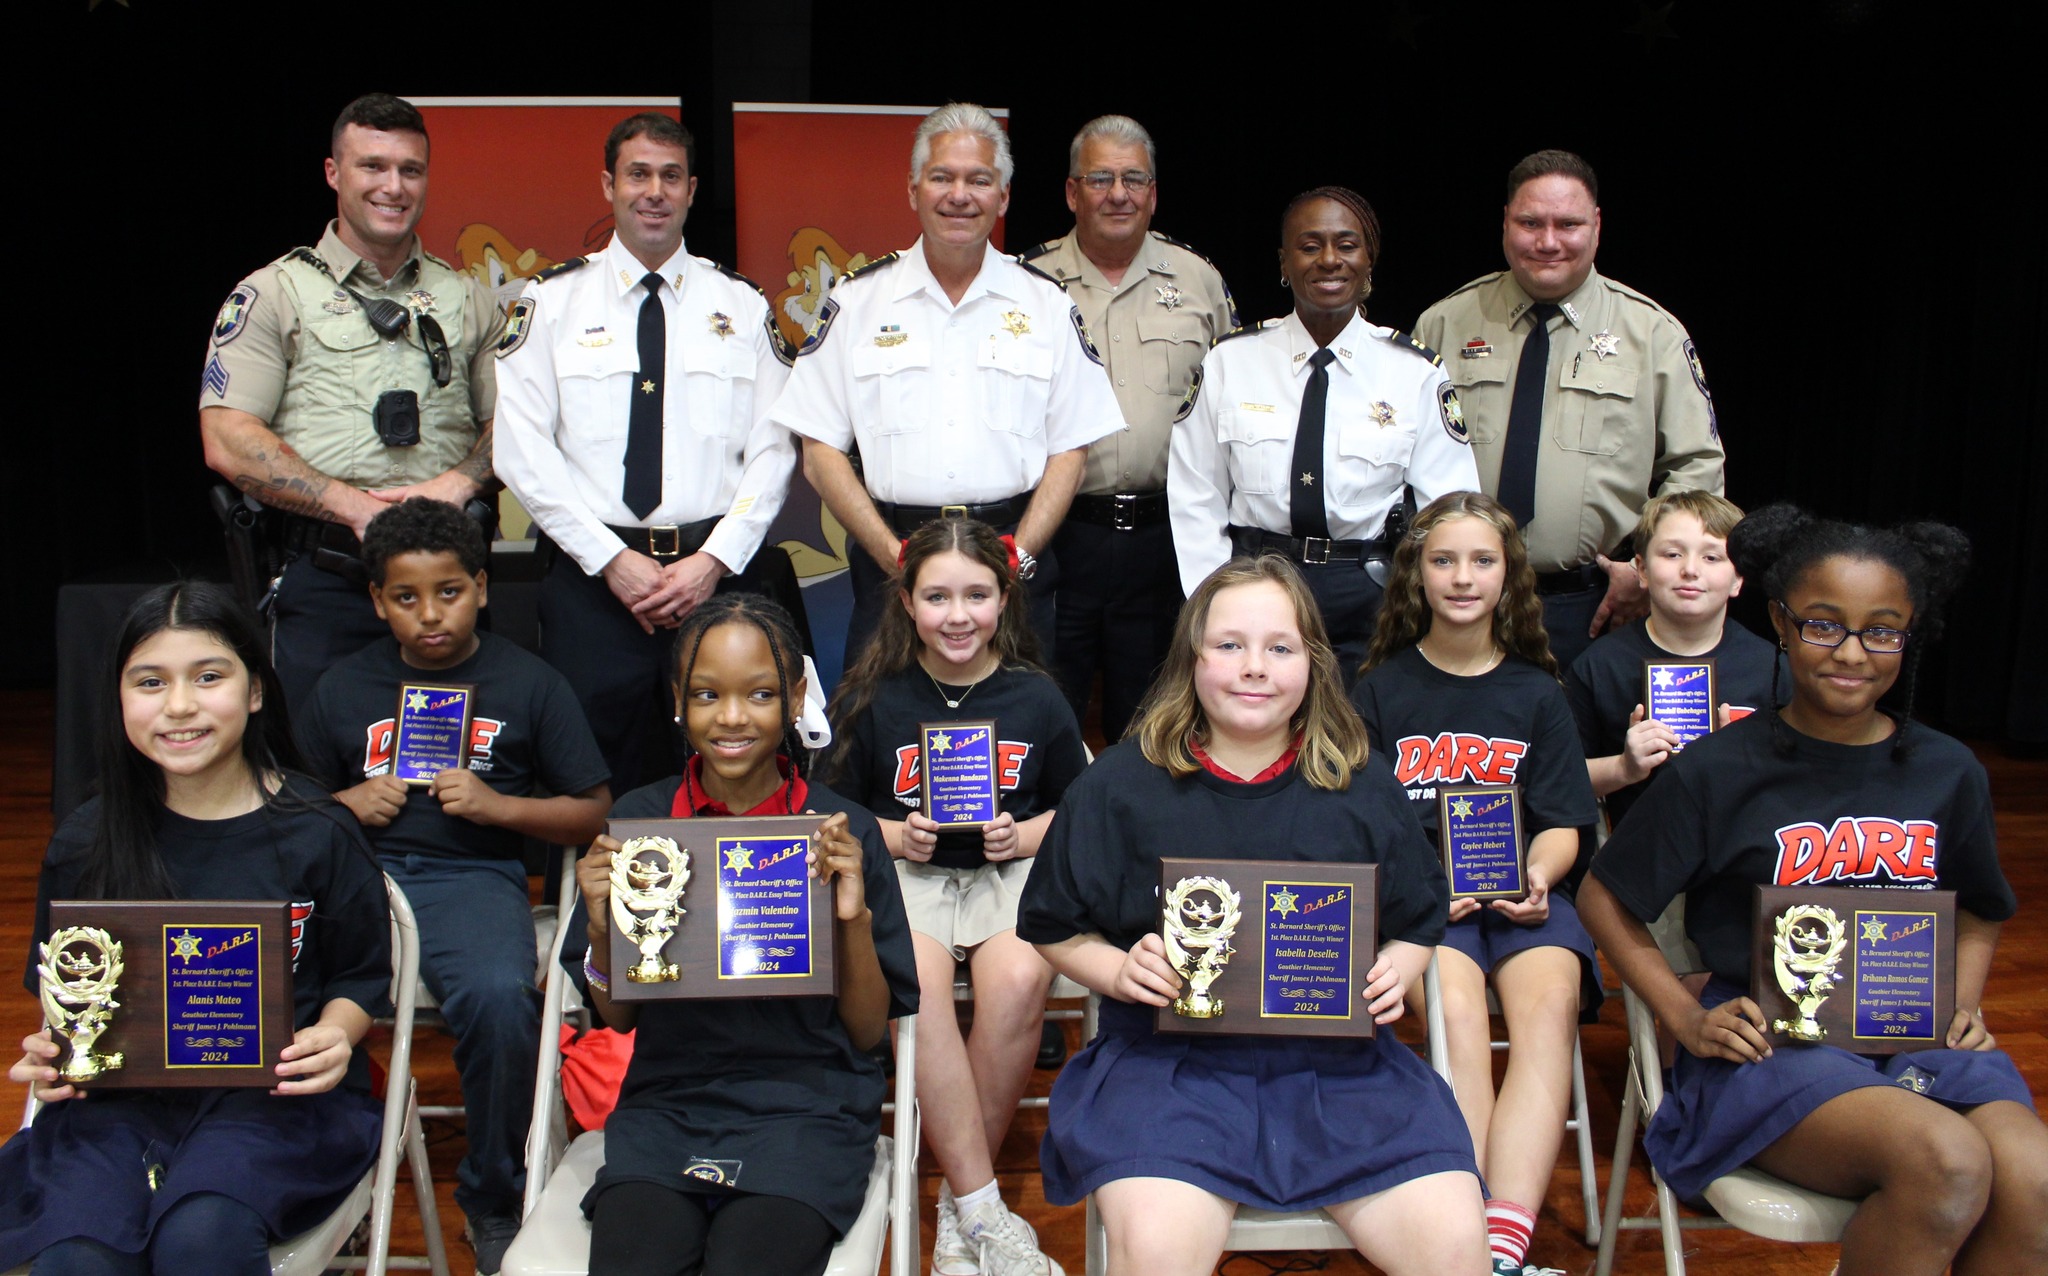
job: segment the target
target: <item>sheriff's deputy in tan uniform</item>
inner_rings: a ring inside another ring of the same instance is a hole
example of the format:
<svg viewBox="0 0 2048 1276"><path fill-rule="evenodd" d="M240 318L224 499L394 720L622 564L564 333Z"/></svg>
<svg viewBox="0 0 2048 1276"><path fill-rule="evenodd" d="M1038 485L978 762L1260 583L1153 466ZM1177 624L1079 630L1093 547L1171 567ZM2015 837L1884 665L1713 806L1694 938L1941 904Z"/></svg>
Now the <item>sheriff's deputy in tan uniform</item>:
<svg viewBox="0 0 2048 1276"><path fill-rule="evenodd" d="M1109 741L1120 739L1165 654L1181 602L1165 493L1168 439L1209 343L1239 325L1235 305L1219 272L1206 258L1149 228L1157 203L1156 150L1149 132L1125 115L1104 115L1084 125L1071 144L1065 201L1077 218L1072 232L1027 250L1021 258L1058 279L1078 308L1108 372L1126 427L1091 445L1082 484L1053 543L1063 567L1057 598L1056 671L1080 722L1098 671L1103 679L1102 728Z"/></svg>
<svg viewBox="0 0 2048 1276"><path fill-rule="evenodd" d="M1465 413L1483 490L1502 501L1522 525L1544 603L1546 628L1560 668L1567 667L1601 629L1646 614L1647 604L1624 542L1650 496L1675 489L1724 490L1724 455L1702 366L1685 327L1651 299L1594 271L1600 228L1597 179L1589 163L1567 151L1545 150L1526 157L1509 174L1502 243L1510 269L1477 279L1430 308L1417 323L1415 336L1439 352Z"/></svg>
<svg viewBox="0 0 2048 1276"><path fill-rule="evenodd" d="M423 118L409 102L377 92L351 101L334 124L325 180L337 193L337 215L314 248L298 248L242 280L223 304L212 334L200 395L200 425L207 464L243 492L284 515L282 535L290 560L276 586L272 615L274 660L291 709L297 711L326 667L390 632L373 608L357 558L363 528L386 505L418 494L461 506L490 484L495 377L491 354L504 319L484 285L424 251L414 231L425 205L429 146Z"/></svg>

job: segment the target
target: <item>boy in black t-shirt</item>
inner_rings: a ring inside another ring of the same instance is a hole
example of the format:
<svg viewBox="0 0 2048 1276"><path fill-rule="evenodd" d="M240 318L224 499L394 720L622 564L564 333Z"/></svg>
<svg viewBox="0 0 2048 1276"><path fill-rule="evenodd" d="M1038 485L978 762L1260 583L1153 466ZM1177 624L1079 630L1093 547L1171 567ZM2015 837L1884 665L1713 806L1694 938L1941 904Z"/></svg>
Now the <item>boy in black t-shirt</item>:
<svg viewBox="0 0 2048 1276"><path fill-rule="evenodd" d="M1775 654L1771 644L1727 618L1729 600L1738 595L1744 583L1727 552L1727 538L1744 513L1720 495L1688 490L1662 494L1646 504L1633 538L1638 550L1634 564L1647 590L1651 615L1596 640L1567 671L1563 683L1579 729L1593 791L1606 800L1611 826L1618 823L1677 749L1678 739L1669 726L1644 716L1643 662L1707 657L1715 661L1716 728L1772 705Z"/></svg>
<svg viewBox="0 0 2048 1276"><path fill-rule="evenodd" d="M450 504L416 497L382 513L368 525L363 544L372 600L394 635L334 665L319 682L296 731L309 769L361 821L387 872L402 886L419 919L422 976L457 1038L455 1054L467 1112L468 1152L458 1168L456 1198L467 1216L479 1273L493 1273L518 1229L523 1189L523 1145L530 1118L539 1025L534 943L522 839L582 846L602 831L610 803L607 768L573 693L557 671L510 642L476 631L477 612L486 602L485 548L478 527ZM401 685L422 682L469 686L471 717L460 766L441 771L423 784L409 784L395 775L394 748Z"/></svg>

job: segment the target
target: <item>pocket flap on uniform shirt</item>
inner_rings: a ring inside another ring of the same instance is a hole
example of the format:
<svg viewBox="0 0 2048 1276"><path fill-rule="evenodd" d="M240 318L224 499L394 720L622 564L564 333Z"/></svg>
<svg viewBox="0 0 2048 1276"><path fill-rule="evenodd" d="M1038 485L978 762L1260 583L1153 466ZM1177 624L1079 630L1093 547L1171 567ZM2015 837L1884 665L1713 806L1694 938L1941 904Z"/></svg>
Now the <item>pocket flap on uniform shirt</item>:
<svg viewBox="0 0 2048 1276"><path fill-rule="evenodd" d="M1468 359L1459 355L1444 359L1443 367L1452 385L1459 388L1476 385L1507 382L1513 366L1513 361L1504 359L1497 353L1486 358Z"/></svg>
<svg viewBox="0 0 2048 1276"><path fill-rule="evenodd" d="M1378 466L1405 467L1412 456L1416 441L1416 432L1412 426L1399 425L1383 427L1373 423L1354 423L1346 423L1339 432L1338 450L1341 455L1363 460Z"/></svg>
<svg viewBox="0 0 2048 1276"><path fill-rule="evenodd" d="M857 378L884 376L907 369L926 369L932 365L932 348L929 342L906 338L900 343L886 346L870 343L855 344L846 356L850 374Z"/></svg>
<svg viewBox="0 0 2048 1276"><path fill-rule="evenodd" d="M308 323L305 328L327 349L344 352L365 349L373 346L381 339L365 318L352 314L325 322Z"/></svg>
<svg viewBox="0 0 2048 1276"><path fill-rule="evenodd" d="M723 379L755 379L756 364L748 355L751 345L734 337L720 337L707 325L703 332L687 334L680 342L684 373L692 375L708 375Z"/></svg>
<svg viewBox="0 0 2048 1276"><path fill-rule="evenodd" d="M586 345L573 339L563 341L555 347L556 374L565 378L603 379L608 377L634 374L638 369L639 358L637 342L623 342L615 339L602 345Z"/></svg>
<svg viewBox="0 0 2048 1276"><path fill-rule="evenodd" d="M1149 342L1156 341L1200 343L1206 345L1209 339L1201 316L1156 308L1140 313L1135 322L1136 331L1141 341Z"/></svg>
<svg viewBox="0 0 2048 1276"><path fill-rule="evenodd" d="M1565 361L1561 368L1559 387L1607 397L1631 399L1636 395L1639 372L1636 368L1612 364L1602 365L1590 359L1581 358L1576 373L1570 361Z"/></svg>
<svg viewBox="0 0 2048 1276"><path fill-rule="evenodd" d="M977 348L977 367L996 369L1014 375L1029 377L1040 380L1051 380L1053 357L1050 349L1004 335L999 335L993 339L981 342Z"/></svg>

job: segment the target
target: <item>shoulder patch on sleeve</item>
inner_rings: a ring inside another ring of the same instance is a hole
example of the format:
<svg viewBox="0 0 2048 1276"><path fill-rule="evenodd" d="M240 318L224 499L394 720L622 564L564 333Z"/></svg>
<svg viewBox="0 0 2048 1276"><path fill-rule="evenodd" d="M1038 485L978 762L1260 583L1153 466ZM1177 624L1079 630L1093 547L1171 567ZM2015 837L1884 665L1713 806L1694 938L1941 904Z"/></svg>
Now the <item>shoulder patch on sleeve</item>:
<svg viewBox="0 0 2048 1276"><path fill-rule="evenodd" d="M230 380L230 374L223 363L219 354L215 352L205 367L202 387L218 398L224 397Z"/></svg>
<svg viewBox="0 0 2048 1276"><path fill-rule="evenodd" d="M537 307L537 297L529 295L516 299L509 313L504 332L495 349L496 357L503 359L519 349L526 339L531 329L532 320Z"/></svg>
<svg viewBox="0 0 2048 1276"><path fill-rule="evenodd" d="M1397 330L1390 330L1386 340L1395 347L1411 350L1427 359L1434 366L1442 366L1442 358L1438 353L1408 333Z"/></svg>
<svg viewBox="0 0 2048 1276"><path fill-rule="evenodd" d="M851 268L843 272L839 278L842 283L859 278L897 261L900 256L900 252L891 252L856 267Z"/></svg>
<svg viewBox="0 0 2048 1276"><path fill-rule="evenodd" d="M1683 353L1691 375L1699 391L1708 403L1710 436L1718 440L1718 423L1712 395L1707 383L1702 363L1693 340L1688 337L1683 344Z"/></svg>
<svg viewBox="0 0 2048 1276"><path fill-rule="evenodd" d="M1173 418L1173 423L1179 423L1189 417L1198 399L1203 379L1202 366L1199 362L1194 368L1189 387L1182 399Z"/></svg>
<svg viewBox="0 0 2048 1276"><path fill-rule="evenodd" d="M1069 305L1070 320L1084 354L1098 366L1103 366L1104 362L1099 351L1088 334L1082 317L1077 307ZM1027 264L1025 269L1034 269Z"/></svg>
<svg viewBox="0 0 2048 1276"><path fill-rule="evenodd" d="M572 272L585 266L595 259L595 253L562 261L539 272L533 277L538 281L544 282L553 278ZM509 353L502 346L499 354Z"/></svg>
<svg viewBox="0 0 2048 1276"><path fill-rule="evenodd" d="M795 352L794 358L800 358L813 352L821 346L840 308L839 301L829 294L801 344ZM769 322L773 323L772 313Z"/></svg>
<svg viewBox="0 0 2048 1276"><path fill-rule="evenodd" d="M765 338L769 343L777 359L786 367L794 365L796 351L782 333L776 321L775 312L771 308L763 311L763 322L765 330Z"/></svg>
<svg viewBox="0 0 2048 1276"><path fill-rule="evenodd" d="M1454 387L1447 380L1438 390L1441 418L1447 434L1457 443L1469 445L1469 432L1460 403Z"/></svg>
<svg viewBox="0 0 2048 1276"><path fill-rule="evenodd" d="M213 344L217 347L224 346L234 340L244 330L250 310L258 299L258 291L252 284L245 282L236 287L224 302L217 316L213 334Z"/></svg>

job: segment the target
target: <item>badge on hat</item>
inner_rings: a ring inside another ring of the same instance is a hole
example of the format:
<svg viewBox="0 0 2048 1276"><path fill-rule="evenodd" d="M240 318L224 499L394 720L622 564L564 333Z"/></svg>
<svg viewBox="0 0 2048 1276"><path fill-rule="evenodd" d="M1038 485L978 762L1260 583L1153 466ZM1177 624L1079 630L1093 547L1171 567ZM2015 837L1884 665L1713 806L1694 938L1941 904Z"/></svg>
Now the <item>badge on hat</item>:
<svg viewBox="0 0 2048 1276"><path fill-rule="evenodd" d="M237 287L224 302L217 317L214 332L214 345L218 347L226 345L237 337L245 326L250 310L257 299L258 294L254 287L245 283Z"/></svg>
<svg viewBox="0 0 2048 1276"><path fill-rule="evenodd" d="M496 348L496 357L503 359L518 349L527 338L537 306L537 300L531 296L518 298L508 315L506 329Z"/></svg>
<svg viewBox="0 0 2048 1276"><path fill-rule="evenodd" d="M1462 444L1469 443L1469 433L1460 402L1453 387L1447 381L1438 391L1442 421L1448 435L1455 441Z"/></svg>

